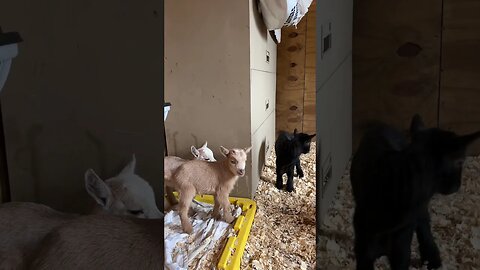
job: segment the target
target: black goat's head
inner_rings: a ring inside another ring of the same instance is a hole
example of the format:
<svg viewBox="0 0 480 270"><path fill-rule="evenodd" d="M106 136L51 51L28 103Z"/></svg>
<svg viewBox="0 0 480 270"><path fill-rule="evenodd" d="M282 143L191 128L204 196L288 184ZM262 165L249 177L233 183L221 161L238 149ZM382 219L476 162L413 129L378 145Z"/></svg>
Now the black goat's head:
<svg viewBox="0 0 480 270"><path fill-rule="evenodd" d="M316 135L316 134L311 135L304 133L298 133L297 129L295 127L293 134L295 139L299 144L301 151L301 153L305 154L309 153L310 149L311 141Z"/></svg>
<svg viewBox="0 0 480 270"><path fill-rule="evenodd" d="M480 138L480 131L466 135L460 136L453 132L447 131L437 128L426 128L421 118L418 114L413 117L410 128L410 132L412 139L412 146L422 149L423 153L433 158L433 172L437 181L435 191L445 195L452 194L460 189L463 165L465 159L467 147L477 139Z"/></svg>

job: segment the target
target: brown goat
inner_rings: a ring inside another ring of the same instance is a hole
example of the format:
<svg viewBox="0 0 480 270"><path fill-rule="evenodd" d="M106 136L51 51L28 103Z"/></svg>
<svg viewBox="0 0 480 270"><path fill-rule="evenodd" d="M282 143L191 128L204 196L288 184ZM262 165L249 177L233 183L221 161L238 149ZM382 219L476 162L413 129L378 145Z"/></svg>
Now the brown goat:
<svg viewBox="0 0 480 270"><path fill-rule="evenodd" d="M38 246L41 240L50 232L62 225L73 220L81 215L64 213L53 209L45 205L28 202L8 202L0 205L0 269L24 269L24 262ZM135 174L136 161L134 155L132 160L118 175L104 180L97 176L92 169L88 169L85 174L85 186L87 191L95 200L98 206L93 213L98 213L151 219L162 218L163 214L157 209L153 190L146 180Z"/></svg>
<svg viewBox="0 0 480 270"><path fill-rule="evenodd" d="M221 152L226 158L221 161L215 162L207 162L196 160L187 161L177 169L171 178L165 180L166 186L178 190L180 194L179 203L179 213L184 233L191 233L193 229L188 217L188 210L193 199L196 194L209 194L215 196L215 201L213 215L215 218L220 219L220 208L223 208L223 217L225 221L229 223L233 221L233 217L230 211L230 203L228 199L230 193L234 187L239 177L245 176L245 168L247 159L247 155L250 151L251 147L244 149L227 149L221 145Z"/></svg>
<svg viewBox="0 0 480 270"><path fill-rule="evenodd" d="M25 269L25 259L36 249L43 238L54 229L70 221L79 216L75 214L69 214L57 211L47 206L41 204L26 202L11 202L0 205L0 269Z"/></svg>
<svg viewBox="0 0 480 270"><path fill-rule="evenodd" d="M164 258L163 225L163 217L159 219L141 219L109 215L91 215L77 218L59 227L46 236L33 256L30 261L29 269L47 270L54 269L160 269L163 264Z"/></svg>
<svg viewBox="0 0 480 270"><path fill-rule="evenodd" d="M164 159L164 179L168 179L172 177L175 172L181 165L187 161L187 160L174 156L166 156ZM216 160L211 149L209 149L206 141L202 146L202 147L197 149L195 146L191 145L191 152L195 160L202 160L210 162L215 162ZM166 195L165 209L171 208L178 203L173 193L174 190L170 187L164 186L164 188ZM168 207L166 206L168 201Z"/></svg>

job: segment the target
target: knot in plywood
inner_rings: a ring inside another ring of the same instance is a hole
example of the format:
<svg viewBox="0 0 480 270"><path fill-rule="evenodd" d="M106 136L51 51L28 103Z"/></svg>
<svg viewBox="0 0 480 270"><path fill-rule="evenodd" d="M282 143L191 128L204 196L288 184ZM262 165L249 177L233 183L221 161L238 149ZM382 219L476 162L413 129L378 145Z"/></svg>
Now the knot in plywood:
<svg viewBox="0 0 480 270"><path fill-rule="evenodd" d="M410 42L406 42L397 49L397 55L401 56L402 57L409 57L407 58L415 57L422 51L422 47L419 45L415 43Z"/></svg>

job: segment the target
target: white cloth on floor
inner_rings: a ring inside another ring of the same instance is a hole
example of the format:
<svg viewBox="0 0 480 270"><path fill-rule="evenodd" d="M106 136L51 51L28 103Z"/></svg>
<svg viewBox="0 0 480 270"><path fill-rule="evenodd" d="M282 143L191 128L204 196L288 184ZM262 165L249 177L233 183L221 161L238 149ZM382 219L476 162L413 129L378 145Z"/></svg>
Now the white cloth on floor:
<svg viewBox="0 0 480 270"><path fill-rule="evenodd" d="M215 248L219 241L223 240L233 232L233 226L223 221L217 221L212 217L213 205L195 201L191 205L195 213L190 220L192 220L193 232L189 235L183 232L179 215L177 211L170 211L165 216L164 223L165 233L164 231L165 254L165 269L172 270L184 270L188 269L188 265L197 258L201 258L197 265L198 268L208 252ZM242 210L240 207L235 207L234 216L236 218L241 214Z"/></svg>

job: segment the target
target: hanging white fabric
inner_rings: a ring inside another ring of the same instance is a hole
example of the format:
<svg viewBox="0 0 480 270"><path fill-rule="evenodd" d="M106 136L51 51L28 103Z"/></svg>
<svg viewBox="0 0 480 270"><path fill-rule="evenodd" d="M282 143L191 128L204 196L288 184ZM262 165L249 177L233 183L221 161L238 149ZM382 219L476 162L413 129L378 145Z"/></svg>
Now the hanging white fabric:
<svg viewBox="0 0 480 270"><path fill-rule="evenodd" d="M259 0L259 6L266 26L268 30L273 30L280 29L285 26L296 26L307 12L309 7L313 0Z"/></svg>

